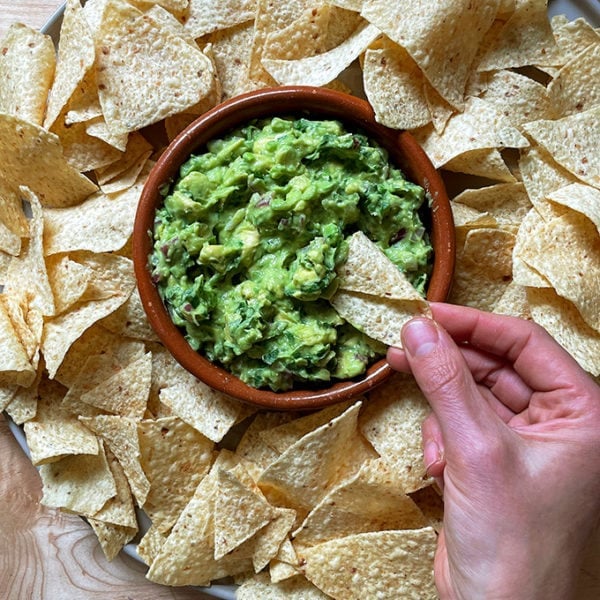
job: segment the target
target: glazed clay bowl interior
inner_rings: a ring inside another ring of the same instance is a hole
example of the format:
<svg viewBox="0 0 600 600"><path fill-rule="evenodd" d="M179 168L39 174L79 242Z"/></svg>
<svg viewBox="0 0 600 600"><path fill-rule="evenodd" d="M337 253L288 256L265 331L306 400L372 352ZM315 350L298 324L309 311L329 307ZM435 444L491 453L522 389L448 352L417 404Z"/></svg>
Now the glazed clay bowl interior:
<svg viewBox="0 0 600 600"><path fill-rule="evenodd" d="M309 410L358 397L385 381L393 372L384 358L372 364L362 376L353 380L336 382L320 388L301 389L279 392L253 388L191 348L181 332L173 323L151 278L148 262L153 243L152 236L155 212L163 200L160 190L177 179L180 166L194 153L201 152L205 144L256 118L283 116L338 119L351 131L359 130L387 149L391 161L404 171L407 178L425 188L431 199L431 208L425 216L434 251L433 268L427 290L427 299L431 301L445 301L453 278L455 249L453 220L449 200L442 180L424 152L408 132L389 129L376 123L372 107L362 99L332 90L300 86L272 88L249 93L226 101L200 117L183 131L166 149L152 170L143 190L137 212L133 236L133 256L138 288L149 322L162 342L180 364L204 383L239 400L270 410Z"/></svg>

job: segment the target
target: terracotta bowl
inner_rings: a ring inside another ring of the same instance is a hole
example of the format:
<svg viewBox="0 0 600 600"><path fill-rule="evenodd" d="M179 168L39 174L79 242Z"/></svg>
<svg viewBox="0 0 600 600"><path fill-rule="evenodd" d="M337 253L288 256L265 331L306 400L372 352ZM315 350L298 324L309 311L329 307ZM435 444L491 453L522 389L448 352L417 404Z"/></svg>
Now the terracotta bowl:
<svg viewBox="0 0 600 600"><path fill-rule="evenodd" d="M433 199L428 226L434 250L433 269L427 291L427 298L432 301L445 301L453 278L455 252L453 219L449 202L442 179L422 149L408 132L393 130L376 123L372 107L364 100L338 92L321 88L303 87L279 87L252 92L226 101L200 117L183 131L168 147L154 166L144 187L137 212L133 236L133 253L136 277L141 298L150 323L163 343L181 365L206 384L242 401L273 410L302 410L315 409L362 395L383 382L393 373L384 358L371 365L363 376L353 380L337 382L318 389L294 389L284 393L252 388L221 367L211 362L190 347L179 329L173 324L153 282L148 267L148 258L152 250L152 236L155 211L162 203L161 188L176 178L180 167L192 153L200 151L206 143L253 119L278 115L292 115L339 119L351 130L360 129L388 150L391 159L409 179L425 188Z"/></svg>

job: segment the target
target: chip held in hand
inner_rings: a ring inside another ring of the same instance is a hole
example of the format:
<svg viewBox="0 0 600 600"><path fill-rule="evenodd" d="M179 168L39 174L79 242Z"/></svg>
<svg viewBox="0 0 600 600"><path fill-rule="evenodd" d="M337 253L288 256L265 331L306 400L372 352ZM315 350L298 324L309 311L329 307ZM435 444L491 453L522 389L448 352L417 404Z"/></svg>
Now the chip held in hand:
<svg viewBox="0 0 600 600"><path fill-rule="evenodd" d="M349 238L349 251L347 260L339 271L340 285L338 290L331 300L332 305L342 317L369 336L390 346L401 347L401 331L404 324L416 315L432 316L427 302L392 261L364 234L359 231Z"/></svg>

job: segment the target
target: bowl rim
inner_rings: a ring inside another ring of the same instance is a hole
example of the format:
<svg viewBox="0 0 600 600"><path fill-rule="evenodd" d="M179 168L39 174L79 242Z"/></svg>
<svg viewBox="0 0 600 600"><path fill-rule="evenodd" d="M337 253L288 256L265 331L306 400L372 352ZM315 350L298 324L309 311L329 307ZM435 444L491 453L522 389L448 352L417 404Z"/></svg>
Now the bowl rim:
<svg viewBox="0 0 600 600"><path fill-rule="evenodd" d="M161 204L160 188L173 181L186 159L208 142L256 118L275 116L292 116L305 113L316 118L336 118L351 128L358 128L387 149L393 162L397 163L407 177L425 187L431 202L431 238L434 251L434 261L426 296L429 301L445 301L448 295L453 277L455 257L455 235L451 208L442 178L416 140L408 131L391 129L376 122L374 110L366 100L336 90L306 86L282 86L256 90L228 99L200 116L182 131L166 148L153 166L143 187L135 218L132 242L134 269L140 298L150 324L164 346L183 367L204 383L229 396L261 408L273 410L312 410L364 395L390 377L393 371L384 357L372 364L362 376L352 380L337 381L323 388L287 390L282 392L253 388L191 348L181 332L172 321L147 268L149 255L152 249L152 235L155 209Z"/></svg>

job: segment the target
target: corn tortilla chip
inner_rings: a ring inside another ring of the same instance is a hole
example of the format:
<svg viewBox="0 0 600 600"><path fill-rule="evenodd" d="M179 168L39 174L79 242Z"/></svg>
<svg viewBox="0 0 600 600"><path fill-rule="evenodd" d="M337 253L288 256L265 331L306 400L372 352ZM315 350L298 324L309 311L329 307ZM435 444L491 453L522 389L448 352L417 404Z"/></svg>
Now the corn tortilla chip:
<svg viewBox="0 0 600 600"><path fill-rule="evenodd" d="M600 235L594 224L581 213L572 211L540 225L519 250L520 258L544 276L548 280L559 295L571 301L579 310L586 323L596 330L600 332L600 313L598 309L598 303L600 280Z"/></svg>
<svg viewBox="0 0 600 600"><path fill-rule="evenodd" d="M208 471L212 461L213 442L177 417L172 416L153 420L141 420L138 425L142 468L150 483L150 489L143 508L150 518L157 531L167 533L175 523L179 515L193 495L197 486ZM178 490L175 495L172 490Z"/></svg>
<svg viewBox="0 0 600 600"><path fill-rule="evenodd" d="M3 298L0 294L0 346L3 358L0 368L0 384L5 385L9 384L18 385L26 387L32 384L35 378L36 371L31 364L27 353L20 340L15 330L6 308Z"/></svg>
<svg viewBox="0 0 600 600"><path fill-rule="evenodd" d="M83 13L80 0L67 0L60 33L55 77L48 98L48 105L44 122L44 127L49 130L57 119L82 80L95 62L95 51L91 31Z"/></svg>
<svg viewBox="0 0 600 600"><path fill-rule="evenodd" d="M332 82L380 35L380 31L374 26L368 24L364 24L359 26L353 34L338 46L324 53L295 60L272 59L262 58L262 65L277 82L282 85L305 85L322 86Z"/></svg>
<svg viewBox="0 0 600 600"><path fill-rule="evenodd" d="M222 0L216 3L211 0L189 0L189 6L186 15L185 32L193 38L198 38L216 31L224 30L253 20L256 12L256 0Z"/></svg>
<svg viewBox="0 0 600 600"><path fill-rule="evenodd" d="M0 114L0 148L2 149L3 159L0 169L0 175L9 191L18 192L20 182L27 182L27 187L39 197L41 204L45 207L68 206L79 203L98 188L94 183L68 164L63 155L59 137L37 126L8 115ZM52 177L48 177L48 173L52 173ZM7 182L12 182L10 187Z"/></svg>
<svg viewBox="0 0 600 600"><path fill-rule="evenodd" d="M68 456L56 462L41 465L39 470L43 486L43 496L40 502L46 506L59 508L85 516L92 516L100 510L108 500L116 495L117 489L102 445L99 445L99 451L97 455L80 455Z"/></svg>
<svg viewBox="0 0 600 600"><path fill-rule="evenodd" d="M214 390L199 380L194 379L188 382L180 382L160 390L160 400L172 409L173 413L178 416L208 438L215 442L221 441L225 435L237 420L242 409L242 405L237 401L222 393Z"/></svg>
<svg viewBox="0 0 600 600"><path fill-rule="evenodd" d="M393 43L384 41L381 48L368 49L365 54L363 62L363 73L365 93L370 103L374 109L377 121L389 127L400 129L414 129L425 125L431 121L431 117L424 91L423 76L416 63L404 49Z"/></svg>
<svg viewBox="0 0 600 600"><path fill-rule="evenodd" d="M359 468L356 453L363 455L357 429L357 417L361 404L358 402L328 423L307 434L290 447L263 472L257 483L270 502L297 510L302 517L326 494L328 490L343 478L349 476Z"/></svg>
<svg viewBox="0 0 600 600"><path fill-rule="evenodd" d="M43 124L48 93L53 80L56 62L54 46L51 38L21 23L11 25L0 45L0 80L3 84L0 88L0 113L7 113L37 125Z"/></svg>
<svg viewBox="0 0 600 600"><path fill-rule="evenodd" d="M55 375L71 345L92 325L115 310L127 300L128 294L124 293L104 299L86 302L77 304L69 311L47 322L44 328L44 334L42 339L41 350L46 362L46 367L51 378Z"/></svg>
<svg viewBox="0 0 600 600"><path fill-rule="evenodd" d="M92 528L99 542L105 556L108 561L112 561L126 544L134 538L138 528L126 527L121 525L117 525L99 520L95 518L88 518L88 522Z"/></svg>
<svg viewBox="0 0 600 600"><path fill-rule="evenodd" d="M115 496L108 500L104 506L96 513L93 516L95 520L133 530L137 533L138 525L137 518L130 487L125 472L117 459L112 452L105 447L106 456L109 467L114 479L117 492Z"/></svg>
<svg viewBox="0 0 600 600"><path fill-rule="evenodd" d="M477 68L481 71L488 71L520 67L528 65L547 65L552 66L561 63L562 59L560 51L555 40L547 13L547 3L536 0L516 0L514 12L494 37L490 46L481 58Z"/></svg>
<svg viewBox="0 0 600 600"><path fill-rule="evenodd" d="M142 507L149 492L150 484L141 466L141 455L136 421L132 419L114 415L99 415L94 417L80 417L80 421L92 431L99 435L104 441L108 449L116 456L124 471L137 504Z"/></svg>
<svg viewBox="0 0 600 600"><path fill-rule="evenodd" d="M548 87L548 96L556 116L565 116L590 109L600 102L600 94L597 83L600 78L600 36L597 42L583 51L562 67L550 83ZM538 119L529 119L533 121Z"/></svg>
<svg viewBox="0 0 600 600"><path fill-rule="evenodd" d="M39 398L35 418L25 423L24 428L28 446L30 450L32 463L37 466L47 463L54 462L68 455L87 454L97 455L99 451L96 436L78 422L75 417L62 408L61 403L65 390L61 385L51 380L42 380L38 388Z"/></svg>
<svg viewBox="0 0 600 600"><path fill-rule="evenodd" d="M239 546L271 521L274 517L274 510L261 493L245 486L232 472L221 469L217 470L217 489L215 497L214 518L214 545L214 558L218 560ZM236 517L240 514L244 515L243 521Z"/></svg>
<svg viewBox="0 0 600 600"><path fill-rule="evenodd" d="M430 484L431 480L427 477L423 460L421 441L421 424L430 411L429 404L411 376L397 374L374 390L359 419L359 429L386 463L396 472L407 494Z"/></svg>
<svg viewBox="0 0 600 600"><path fill-rule="evenodd" d="M443 98L456 108L461 109L464 104L464 92L471 65L484 35L491 25L496 14L498 3L494 0L484 0L474 3L463 0L448 0L433 3L422 0L405 3L390 4L384 0L365 0L360 13L363 17L376 26L392 40L407 50L431 84Z"/></svg>
<svg viewBox="0 0 600 600"><path fill-rule="evenodd" d="M546 329L551 336L577 360L581 367L594 376L600 376L600 333L592 328L583 320L579 311L572 303L561 297L551 288L540 289L536 288L527 288L527 298L533 320Z"/></svg>
<svg viewBox="0 0 600 600"><path fill-rule="evenodd" d="M600 104L586 111L570 115L557 120L539 120L524 125L525 131L551 154L554 160L581 180L593 186L600 187L600 155L597 150L597 140L600 129Z"/></svg>
<svg viewBox="0 0 600 600"><path fill-rule="evenodd" d="M320 590L303 576L299 575L286 580L274 583L269 579L268 573L262 572L244 580L240 586L236 591L236 596L237 600L254 600L259 597L263 600L329 600L331 597Z"/></svg>
<svg viewBox="0 0 600 600"><path fill-rule="evenodd" d="M357 474L331 490L311 512L298 530L293 533L294 545L299 546L313 546L334 539L371 531L381 531L395 529L418 529L428 524L420 510L410 497L406 495L396 474L382 459L377 459L365 463Z"/></svg>
<svg viewBox="0 0 600 600"><path fill-rule="evenodd" d="M5 289L6 293L22 299L26 298L29 307L37 309L43 316L52 316L55 312L55 305L54 298L48 275L47 268L43 258L43 237L45 232L43 212L39 199L29 188L20 188L21 196L28 204L32 215L29 221L29 240L19 257L13 257L8 269Z"/></svg>
<svg viewBox="0 0 600 600"><path fill-rule="evenodd" d="M560 205L565 206L586 216L595 224L598 231L600 234L600 190L591 186L587 186L579 183L574 183L549 193L547 197L551 201Z"/></svg>
<svg viewBox="0 0 600 600"><path fill-rule="evenodd" d="M433 578L432 563L438 537L432 527L420 529L396 531L368 532L337 539L300 551L299 556L305 576L326 593L334 597L349 599L387 597L391 589L401 598L418 597L424 600L433 600L438 597Z"/></svg>
<svg viewBox="0 0 600 600"><path fill-rule="evenodd" d="M147 401L149 396L152 364L150 351L136 360L126 365L99 385L79 397L81 401L105 412L135 419L142 419L145 413Z"/></svg>
<svg viewBox="0 0 600 600"><path fill-rule="evenodd" d="M432 126L427 126L414 132L416 137L436 167L441 167L451 160L465 153L473 150L511 148L523 148L528 146L529 142L510 122L505 115L501 114L493 105L477 97L467 98L463 112L457 113L450 118L442 135L438 134Z"/></svg>
<svg viewBox="0 0 600 600"><path fill-rule="evenodd" d="M213 84L213 69L211 61L198 49L194 48L184 39L174 34L151 18L122 0L113 0L107 4L96 40L99 96L108 128L115 134L135 131L195 105L210 92ZM180 76L182 72L186 73L185 86L180 85ZM161 48L160 53L155 53L155 48Z"/></svg>

